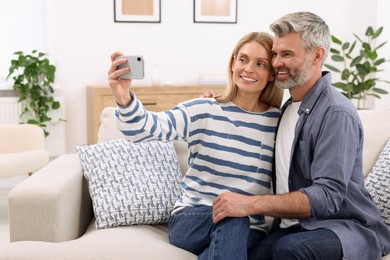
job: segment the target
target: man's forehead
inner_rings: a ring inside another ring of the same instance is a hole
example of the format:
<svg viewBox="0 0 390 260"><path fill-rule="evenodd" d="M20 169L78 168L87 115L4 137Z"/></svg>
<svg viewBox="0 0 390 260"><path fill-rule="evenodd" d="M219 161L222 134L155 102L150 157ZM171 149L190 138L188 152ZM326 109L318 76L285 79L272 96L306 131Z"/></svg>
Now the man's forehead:
<svg viewBox="0 0 390 260"><path fill-rule="evenodd" d="M299 48L303 48L302 40L299 33L289 33L291 34L287 34L280 36L275 36L273 42L273 50L278 50L280 51L285 49L286 50Z"/></svg>

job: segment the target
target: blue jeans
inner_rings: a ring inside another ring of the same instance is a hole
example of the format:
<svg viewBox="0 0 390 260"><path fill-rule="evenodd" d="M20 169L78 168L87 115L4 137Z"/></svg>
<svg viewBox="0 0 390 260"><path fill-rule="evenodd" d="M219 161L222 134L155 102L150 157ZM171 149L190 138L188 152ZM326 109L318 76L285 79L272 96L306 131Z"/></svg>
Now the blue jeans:
<svg viewBox="0 0 390 260"><path fill-rule="evenodd" d="M198 255L198 259L212 259L231 260L247 259L247 251L259 241L266 237L266 233L250 229L249 217L239 218L227 218L214 225L212 221L212 206L202 206L200 207L188 207L171 216L168 224L169 230L169 239L171 244Z"/></svg>
<svg viewBox="0 0 390 260"><path fill-rule="evenodd" d="M290 227L292 228L284 229L276 228L275 230L271 230L271 234L265 239L259 242L250 253L248 260L249 259L264 260L268 259L277 260L291 260L295 259L306 260L322 260L320 259L328 260L330 259L335 260L342 259L343 253L341 244L338 237L333 231L324 228L313 230L307 230L300 227Z"/></svg>

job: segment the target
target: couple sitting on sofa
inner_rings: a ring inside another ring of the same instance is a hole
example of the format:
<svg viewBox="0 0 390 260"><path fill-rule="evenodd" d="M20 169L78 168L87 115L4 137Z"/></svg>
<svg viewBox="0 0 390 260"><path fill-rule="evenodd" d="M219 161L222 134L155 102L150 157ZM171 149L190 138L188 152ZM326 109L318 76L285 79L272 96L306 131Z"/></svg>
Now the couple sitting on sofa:
<svg viewBox="0 0 390 260"><path fill-rule="evenodd" d="M330 34L327 24L319 17L307 11L285 15L270 26L275 35L274 40L267 33L250 33L240 40L233 51L228 68L228 85L226 91L212 98L195 99L180 104L174 109L160 113L148 112L130 91L131 79L120 78L132 68L117 69L119 65L126 64L126 59L116 59L122 53L116 52L111 56L112 64L109 71L109 83L118 105L116 112L118 127L127 138L135 142L154 140L184 140L188 142L189 152L189 168L182 182L183 193L176 203L169 221L169 239L172 244L197 254L200 259L364 259L379 259L390 252L390 231L383 222L379 210L364 187L362 163L363 130L358 114L352 103L332 87L330 73L320 71L330 48ZM282 97L282 89L288 89L291 96L282 108L281 120L279 108ZM274 224L268 236L264 215L274 217ZM272 181L275 195L270 195ZM277 128L276 145L274 139Z"/></svg>

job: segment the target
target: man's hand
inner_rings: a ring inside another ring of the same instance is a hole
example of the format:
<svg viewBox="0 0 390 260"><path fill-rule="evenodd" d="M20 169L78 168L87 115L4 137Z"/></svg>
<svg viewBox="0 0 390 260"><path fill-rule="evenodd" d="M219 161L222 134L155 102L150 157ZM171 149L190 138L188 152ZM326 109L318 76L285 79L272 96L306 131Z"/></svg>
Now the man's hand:
<svg viewBox="0 0 390 260"><path fill-rule="evenodd" d="M257 214L268 215L266 216L285 218L307 218L311 217L311 209L309 199L305 193L298 191L279 195L273 195L269 194L249 196L230 192L225 192L218 196L213 202L213 222L217 223L221 220L227 217L243 217Z"/></svg>
<svg viewBox="0 0 390 260"><path fill-rule="evenodd" d="M203 98L211 98L216 96L217 94L218 93L212 90L210 90L205 92L198 97Z"/></svg>
<svg viewBox="0 0 390 260"><path fill-rule="evenodd" d="M252 202L253 196L248 196L230 192L224 192L216 198L213 202L213 222L216 223L227 217L242 217L249 216Z"/></svg>

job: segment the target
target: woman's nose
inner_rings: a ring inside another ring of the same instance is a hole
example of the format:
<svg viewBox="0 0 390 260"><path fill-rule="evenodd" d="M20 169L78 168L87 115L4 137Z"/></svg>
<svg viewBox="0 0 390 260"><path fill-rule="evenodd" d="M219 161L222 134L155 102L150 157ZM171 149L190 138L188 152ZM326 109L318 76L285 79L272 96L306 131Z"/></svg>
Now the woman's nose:
<svg viewBox="0 0 390 260"><path fill-rule="evenodd" d="M245 71L249 73L254 71L254 69L256 65L256 63L252 62L250 62L246 65L245 70Z"/></svg>

